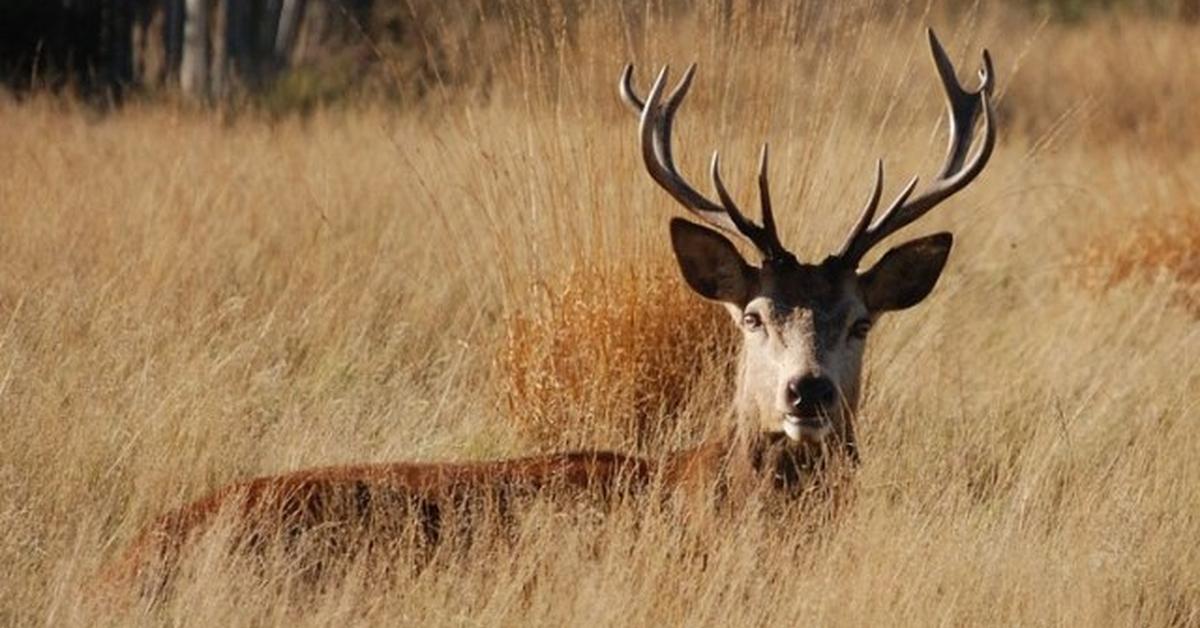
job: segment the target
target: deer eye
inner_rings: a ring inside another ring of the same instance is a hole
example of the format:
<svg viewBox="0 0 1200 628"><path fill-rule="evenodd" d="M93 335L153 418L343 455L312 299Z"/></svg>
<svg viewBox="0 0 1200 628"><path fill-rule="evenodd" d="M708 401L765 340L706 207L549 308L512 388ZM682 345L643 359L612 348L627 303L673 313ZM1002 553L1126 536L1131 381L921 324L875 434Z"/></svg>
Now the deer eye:
<svg viewBox="0 0 1200 628"><path fill-rule="evenodd" d="M756 331L762 328L763 324L761 316L754 312L745 312L742 318L742 323L745 328L750 331Z"/></svg>
<svg viewBox="0 0 1200 628"><path fill-rule="evenodd" d="M871 327L871 320L868 318L863 318L854 322L849 329L849 337L861 340L865 339Z"/></svg>

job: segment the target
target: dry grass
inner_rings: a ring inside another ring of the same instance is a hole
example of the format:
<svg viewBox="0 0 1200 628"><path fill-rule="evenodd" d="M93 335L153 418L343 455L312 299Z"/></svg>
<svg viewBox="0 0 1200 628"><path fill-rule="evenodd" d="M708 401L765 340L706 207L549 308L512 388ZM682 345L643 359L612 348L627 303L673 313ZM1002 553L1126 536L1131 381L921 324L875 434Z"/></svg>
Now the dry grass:
<svg viewBox="0 0 1200 628"><path fill-rule="evenodd" d="M505 400L504 415L533 442L551 448L587 443L596 446L654 449L679 428L673 421L687 414L687 403L706 392L697 389L723 377L732 358L734 335L726 313L720 308L699 306L699 299L681 283L673 266L659 264L647 270L631 265L610 270L598 268L573 269L547 285L532 289L524 309L510 313L504 322L505 338L497 359L499 392ZM721 386L716 397L728 397L730 386Z"/></svg>
<svg viewBox="0 0 1200 628"><path fill-rule="evenodd" d="M1089 244L1080 257L1086 284L1106 291L1126 282L1162 283L1167 285L1175 302L1200 317L1200 206L1189 206L1178 210L1157 211L1141 218L1133 225L1127 225L1120 232L1105 234Z"/></svg>
<svg viewBox="0 0 1200 628"><path fill-rule="evenodd" d="M0 441L0 622L18 624L291 625L368 624L604 625L1194 624L1200 621L1200 433L1196 431L1200 330L1166 283L1131 280L1100 293L1078 282L1078 251L1139 224L1173 224L1200 205L1200 156L1186 139L1200 134L1189 104L1200 99L1195 28L1143 20L1099 21L1072 28L1042 26L1001 10L947 14L861 3L767 6L722 26L716 2L693 13L617 15L600 4L581 14L570 45L538 55L536 41L496 56L495 91L486 105L448 92L436 108L398 112L364 106L274 122L137 106L99 120L65 102L0 103L0 410L5 434ZM679 515L622 507L608 517L564 519L540 503L531 508L515 539L419 571L347 565L348 577L318 591L297 591L287 557L248 570L211 539L188 564L176 595L160 606L94 606L87 593L93 577L155 514L239 477L342 462L497 457L550 444L615 439L623 418L657 421L687 397L661 441L678 446L723 416L727 375L712 344L673 343L727 316L670 283L666 218L672 205L640 169L629 118L612 93L621 61L635 58L643 81L651 63L700 60L701 73L679 125L681 167L699 174L712 146L724 149L733 190L749 196L756 139L770 136L784 238L808 258L822 255L846 228L866 192L865 166L886 153L891 192L907 173L933 169L943 141L934 122L941 113L919 28L935 24L958 59L987 41L999 62L1001 143L982 181L910 233L954 229L957 245L938 290L921 308L887 318L873 333L862 421L864 460L845 506L831 522L789 506L733 515L699 537L679 534ZM510 409L521 401L535 433L552 432L551 441L525 438ZM621 373L619 353L638 355ZM652 390L682 381L687 391Z"/></svg>

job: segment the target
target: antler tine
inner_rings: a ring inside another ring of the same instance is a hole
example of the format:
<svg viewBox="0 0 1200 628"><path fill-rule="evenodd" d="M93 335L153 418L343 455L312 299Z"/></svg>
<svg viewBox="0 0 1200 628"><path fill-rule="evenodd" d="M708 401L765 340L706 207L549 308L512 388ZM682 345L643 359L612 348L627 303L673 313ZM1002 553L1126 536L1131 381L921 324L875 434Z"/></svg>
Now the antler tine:
<svg viewBox="0 0 1200 628"><path fill-rule="evenodd" d="M633 63L627 63L623 69L619 82L619 92L623 100L640 116L645 107L645 102L635 94L632 84L632 76L634 68Z"/></svg>
<svg viewBox="0 0 1200 628"><path fill-rule="evenodd" d="M847 236L835 257L844 258L848 257L855 242L859 240L867 230L875 215L882 195L883 175L883 159L877 159L875 182L870 195L858 219Z"/></svg>
<svg viewBox="0 0 1200 628"><path fill-rule="evenodd" d="M749 239L763 254L766 259L784 260L792 257L781 244L777 235L773 215L771 210L768 184L765 174L766 170L765 154L760 160L759 183L760 194L763 210L763 226L756 225L742 214L726 188L719 172L720 164L719 151L714 151L710 168L713 185L723 205L739 231Z"/></svg>
<svg viewBox="0 0 1200 628"><path fill-rule="evenodd" d="M696 66L692 64L663 104L661 100L668 72L666 66L661 70L644 100L637 96L632 84L633 65L628 63L623 70L619 82L619 90L624 101L640 115L640 134L643 159L650 176L680 203L698 217L710 224L730 232L740 234L751 242L767 260L790 255L779 242L771 209L766 176L766 152L765 145L760 167L759 184L764 214L764 226L760 227L745 217L727 191L719 175L719 156L714 152L711 175L720 203L713 202L693 188L679 173L675 165L670 141L675 115L690 87Z"/></svg>
<svg viewBox="0 0 1200 628"><path fill-rule="evenodd" d="M632 78L634 67L633 63L628 63L623 68L619 82L619 91L622 98L635 114L640 116L645 108L645 101L637 95L632 84ZM673 115L674 111L679 105L690 86L697 65L693 63L689 67L684 76L668 98L668 103L674 103L668 107L669 115Z"/></svg>
<svg viewBox="0 0 1200 628"><path fill-rule="evenodd" d="M641 113L640 126L641 144L644 163L651 177L674 198L701 219L720 228L737 233L738 229L725 208L711 201L698 192L681 177L673 166L668 136L663 134L671 129L671 119L666 115L671 103L665 108L659 103L668 73L668 68L664 66L653 83ZM672 95L681 100L686 91L676 90Z"/></svg>
<svg viewBox="0 0 1200 628"><path fill-rule="evenodd" d="M928 33L932 56L945 93L949 123L949 136L946 160L930 188L910 200L917 182L915 176L872 226L874 193L863 215L855 226L838 256L849 266L856 266L866 252L881 240L919 218L940 203L967 186L983 171L994 149L996 135L990 99L994 84L994 72L990 54L983 50L979 90L966 91L957 80L955 69L931 28ZM967 156L974 141L974 128L981 111L985 136L976 154L968 160ZM877 171L876 188L881 184L882 165Z"/></svg>
<svg viewBox="0 0 1200 628"><path fill-rule="evenodd" d="M745 235L761 249L757 236L758 228L743 215L727 190L719 173L720 162L719 151L714 151L711 161L710 172L713 186L723 206L739 232Z"/></svg>
<svg viewBox="0 0 1200 628"><path fill-rule="evenodd" d="M690 89L697 65L692 63L681 78L678 84L668 97L659 117L659 123L655 135L655 144L662 162L670 172L674 173L680 181L687 185L676 168L670 143L676 113Z"/></svg>
<svg viewBox="0 0 1200 628"><path fill-rule="evenodd" d="M981 95L990 95L994 83L991 59L987 50L983 50L983 62L979 71L981 87L972 93L965 90L957 79L956 72L945 51L931 28L927 32L936 69L942 82L946 97L950 129L946 159L937 179L943 178L961 167L971 143L973 125L982 105Z"/></svg>
<svg viewBox="0 0 1200 628"><path fill-rule="evenodd" d="M761 150L758 177L758 182L760 197L761 212L763 224L763 230L770 241L770 245L776 249L779 255L790 255L783 246L778 236L769 190L768 167L769 148L765 141Z"/></svg>
<svg viewBox="0 0 1200 628"><path fill-rule="evenodd" d="M876 242L916 220L940 203L964 188L980 174L989 159L994 148L995 130L992 121L992 114L988 95L984 92L978 95L982 104L985 133L983 143L976 155L965 165L950 173L940 174L930 188L911 200L907 198L916 182L916 177L907 189L899 196L882 216L874 230L879 232ZM968 146L972 143L969 136L961 142ZM962 157L958 157L954 160L961 163ZM952 160L948 159L948 166Z"/></svg>

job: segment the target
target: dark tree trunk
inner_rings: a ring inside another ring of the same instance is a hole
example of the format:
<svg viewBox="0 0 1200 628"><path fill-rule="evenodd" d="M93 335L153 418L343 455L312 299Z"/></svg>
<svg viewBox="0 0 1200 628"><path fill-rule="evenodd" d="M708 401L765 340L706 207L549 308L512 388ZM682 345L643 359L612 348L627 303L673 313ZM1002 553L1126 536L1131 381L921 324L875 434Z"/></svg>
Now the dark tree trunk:
<svg viewBox="0 0 1200 628"><path fill-rule="evenodd" d="M278 31L280 14L282 8L283 0L260 0L261 13L257 21L256 38L256 50L257 80L260 85L268 82L275 77L277 69L274 50L275 44L275 38Z"/></svg>
<svg viewBox="0 0 1200 628"><path fill-rule="evenodd" d="M251 85L247 78L251 75L252 53L252 38L253 0L233 0L225 3L225 37L224 46L230 76L226 78L227 83L238 82L245 87Z"/></svg>
<svg viewBox="0 0 1200 628"><path fill-rule="evenodd" d="M1179 11L1179 16L1181 20L1187 23L1193 23L1200 22L1200 0L1180 0Z"/></svg>
<svg viewBox="0 0 1200 628"><path fill-rule="evenodd" d="M163 74L162 81L166 84L172 78L178 75L182 58L184 20L185 22L184 0L164 0L163 43L165 61L162 70Z"/></svg>
<svg viewBox="0 0 1200 628"><path fill-rule="evenodd" d="M125 0L103 0L100 9L100 37L97 74L100 81L100 89L118 105L123 99L124 93L133 82L133 50L132 46L133 12L129 2Z"/></svg>
<svg viewBox="0 0 1200 628"><path fill-rule="evenodd" d="M228 6L239 0L215 0L215 5L212 15L210 46L211 50L210 73L210 95L214 98L220 100L226 96L229 90L228 10Z"/></svg>

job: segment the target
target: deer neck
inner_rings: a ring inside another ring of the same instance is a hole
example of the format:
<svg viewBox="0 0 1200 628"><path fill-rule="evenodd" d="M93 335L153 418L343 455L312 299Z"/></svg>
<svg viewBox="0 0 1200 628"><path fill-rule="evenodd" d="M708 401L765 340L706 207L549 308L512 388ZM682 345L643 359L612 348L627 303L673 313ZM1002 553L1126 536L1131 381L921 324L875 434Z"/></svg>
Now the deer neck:
<svg viewBox="0 0 1200 628"><path fill-rule="evenodd" d="M782 431L749 430L733 427L720 436L709 440L693 448L676 452L667 459L664 469L667 483L681 487L688 492L719 496L721 501L736 500L766 489L794 495L811 484L824 464L825 453L819 445L794 442Z"/></svg>

